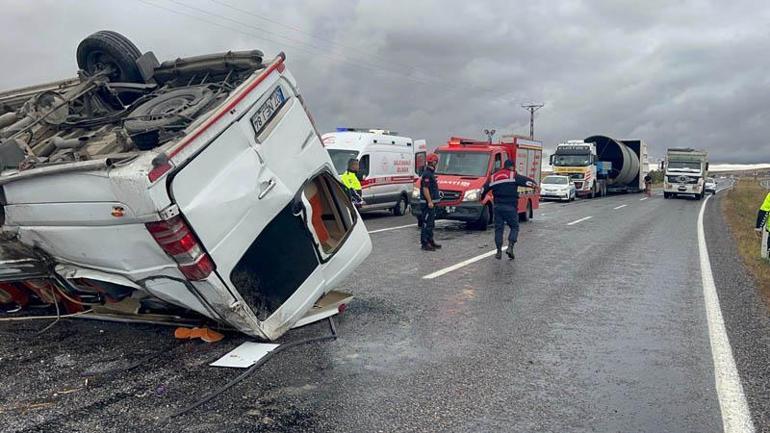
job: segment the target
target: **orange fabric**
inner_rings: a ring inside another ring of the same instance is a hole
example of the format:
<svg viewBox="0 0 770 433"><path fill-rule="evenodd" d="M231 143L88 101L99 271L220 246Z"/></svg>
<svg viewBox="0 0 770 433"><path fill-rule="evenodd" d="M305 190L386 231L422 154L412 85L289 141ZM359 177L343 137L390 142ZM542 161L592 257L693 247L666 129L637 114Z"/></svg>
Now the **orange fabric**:
<svg viewBox="0 0 770 433"><path fill-rule="evenodd" d="M324 224L322 219L323 211L321 200L318 194L316 194L309 198L311 206L313 215L312 216L312 224L315 229L317 237L321 243L326 242L330 237L329 233Z"/></svg>
<svg viewBox="0 0 770 433"><path fill-rule="evenodd" d="M176 329L174 334L176 339L190 339L199 338L205 342L210 343L221 341L224 337L224 335L205 327L201 328L196 327L192 328L180 327Z"/></svg>

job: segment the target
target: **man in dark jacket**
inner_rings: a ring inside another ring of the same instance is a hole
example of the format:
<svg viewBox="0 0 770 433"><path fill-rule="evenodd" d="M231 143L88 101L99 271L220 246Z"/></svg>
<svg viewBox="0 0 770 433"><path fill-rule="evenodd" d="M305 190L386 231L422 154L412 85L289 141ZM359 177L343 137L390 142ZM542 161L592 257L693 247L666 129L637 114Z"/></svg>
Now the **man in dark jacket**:
<svg viewBox="0 0 770 433"><path fill-rule="evenodd" d="M506 253L512 261L515 257L513 251L514 245L517 241L519 228L518 203L519 194L517 189L521 186L533 188L538 185L534 180L525 176L518 175L513 168L513 161L506 160L503 168L493 173L484 187L482 198L490 189L493 194L495 233L495 242L497 249L495 257L500 260L502 256L502 246L505 223L510 229Z"/></svg>
<svg viewBox="0 0 770 433"><path fill-rule="evenodd" d="M434 251L442 246L434 242L434 227L436 210L435 207L436 203L440 201L439 189L435 175L435 169L439 159L436 154L432 153L426 157L427 164L421 176L420 191L422 221L421 232L421 249L424 251Z"/></svg>

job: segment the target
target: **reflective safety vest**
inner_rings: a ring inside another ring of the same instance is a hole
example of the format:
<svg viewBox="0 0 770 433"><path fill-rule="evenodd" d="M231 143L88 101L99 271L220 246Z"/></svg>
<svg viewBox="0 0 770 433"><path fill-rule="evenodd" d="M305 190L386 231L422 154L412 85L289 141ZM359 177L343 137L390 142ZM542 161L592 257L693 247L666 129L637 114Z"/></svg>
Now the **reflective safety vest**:
<svg viewBox="0 0 770 433"><path fill-rule="evenodd" d="M361 184L356 174L350 171L346 171L341 175L341 179L343 184L346 188L351 189L355 191L361 191L362 189Z"/></svg>
<svg viewBox="0 0 770 433"><path fill-rule="evenodd" d="M770 212L770 193L768 193L765 198L759 210L762 215L762 218L764 218L766 227L770 232L770 217L769 219L768 215Z"/></svg>

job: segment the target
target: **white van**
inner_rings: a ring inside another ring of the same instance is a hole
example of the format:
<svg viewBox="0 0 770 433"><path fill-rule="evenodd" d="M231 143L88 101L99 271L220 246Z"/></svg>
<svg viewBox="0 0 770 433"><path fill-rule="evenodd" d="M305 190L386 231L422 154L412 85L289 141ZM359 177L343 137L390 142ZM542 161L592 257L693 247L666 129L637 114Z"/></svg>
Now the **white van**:
<svg viewBox="0 0 770 433"><path fill-rule="evenodd" d="M403 215L407 209L417 171L424 167L426 155L426 147L425 140L414 140L386 130L370 129L338 128L336 132L323 134L322 140L339 175L346 171L348 161L356 157L360 163L359 176L362 180L362 193L365 204L360 208L362 212L376 210L390 210L395 216Z"/></svg>
<svg viewBox="0 0 770 433"><path fill-rule="evenodd" d="M273 340L302 320L315 304L358 266L372 250L366 229L338 179L293 78L286 68L284 54L263 63L261 51L221 53L158 63L150 52L142 55L130 41L113 32L99 32L85 39L78 48L79 78L0 93L0 189L2 234L0 241L0 304L22 307L56 304L63 313L82 312L104 318L112 315L107 307L117 305L148 320L166 320L192 311L256 337ZM92 50L98 50L100 62L93 62Z"/></svg>

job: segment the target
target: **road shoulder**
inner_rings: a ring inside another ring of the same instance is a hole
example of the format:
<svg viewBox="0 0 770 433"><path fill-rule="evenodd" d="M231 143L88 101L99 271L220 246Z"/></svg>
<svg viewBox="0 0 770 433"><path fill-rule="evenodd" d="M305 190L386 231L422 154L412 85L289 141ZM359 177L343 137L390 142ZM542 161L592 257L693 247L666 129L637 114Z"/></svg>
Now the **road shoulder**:
<svg viewBox="0 0 770 433"><path fill-rule="evenodd" d="M737 367L757 431L770 432L770 397L767 393L770 385L770 308L761 298L754 282L741 261L734 241L725 222L720 205L723 195L718 195L707 205L704 216L704 227L714 279L727 332Z"/></svg>

